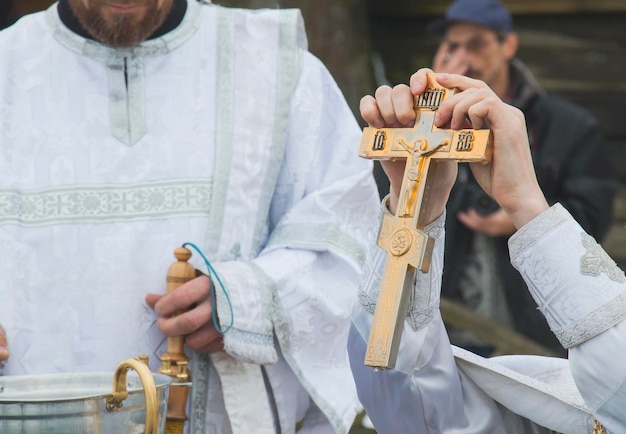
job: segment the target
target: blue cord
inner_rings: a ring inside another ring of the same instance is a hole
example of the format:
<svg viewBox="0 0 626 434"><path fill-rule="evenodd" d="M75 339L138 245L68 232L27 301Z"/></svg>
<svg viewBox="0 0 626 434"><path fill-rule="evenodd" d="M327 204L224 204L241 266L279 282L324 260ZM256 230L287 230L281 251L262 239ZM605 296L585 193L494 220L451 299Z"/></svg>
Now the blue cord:
<svg viewBox="0 0 626 434"><path fill-rule="evenodd" d="M209 277L211 280L210 294L212 309L212 320L215 328L220 334L224 335L232 328L234 320L234 316L232 304L228 293L219 276L209 261L199 248L192 243L186 242L182 247L191 246L204 260L209 272ZM225 329L221 329L217 320L215 294L214 281L218 282L225 297L228 303L231 317L231 322Z"/></svg>

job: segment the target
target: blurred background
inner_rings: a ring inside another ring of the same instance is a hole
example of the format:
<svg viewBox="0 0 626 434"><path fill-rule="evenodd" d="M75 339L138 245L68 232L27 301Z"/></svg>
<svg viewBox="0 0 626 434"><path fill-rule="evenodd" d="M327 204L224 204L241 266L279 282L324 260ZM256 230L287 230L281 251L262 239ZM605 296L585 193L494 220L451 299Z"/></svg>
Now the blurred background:
<svg viewBox="0 0 626 434"><path fill-rule="evenodd" d="M502 0L513 14L515 27L520 39L519 57L531 70L546 90L584 106L598 119L604 136L609 143L619 170L620 188L614 207L614 223L602 245L622 268L626 268L626 163L626 131L626 21L626 0ZM212 2L229 7L268 8L296 7L301 9L306 23L310 50L325 63L335 78L358 119L362 123L358 111L359 99L366 94L371 94L378 85L405 83L417 68L430 66L440 38L425 32L426 25L432 20L443 15L451 1L413 0L256 0L216 0ZM52 4L52 0L0 0L0 25L5 27L21 16L44 9ZM372 433L357 421L352 434ZM381 191L387 189L381 179Z"/></svg>

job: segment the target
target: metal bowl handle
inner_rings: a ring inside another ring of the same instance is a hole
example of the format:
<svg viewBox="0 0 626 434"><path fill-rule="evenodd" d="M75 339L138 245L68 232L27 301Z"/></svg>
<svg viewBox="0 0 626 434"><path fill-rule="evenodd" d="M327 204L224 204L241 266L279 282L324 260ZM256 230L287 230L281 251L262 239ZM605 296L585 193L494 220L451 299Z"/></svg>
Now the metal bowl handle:
<svg viewBox="0 0 626 434"><path fill-rule="evenodd" d="M126 386L126 379L129 369L135 370L139 376L144 392L146 404L146 411L145 434L158 434L158 413L157 394L156 387L152 373L146 364L138 360L132 358L123 361L119 364L114 373L113 384L113 393L106 400L106 407L109 412L113 412L121 409L123 402L128 396L128 392Z"/></svg>

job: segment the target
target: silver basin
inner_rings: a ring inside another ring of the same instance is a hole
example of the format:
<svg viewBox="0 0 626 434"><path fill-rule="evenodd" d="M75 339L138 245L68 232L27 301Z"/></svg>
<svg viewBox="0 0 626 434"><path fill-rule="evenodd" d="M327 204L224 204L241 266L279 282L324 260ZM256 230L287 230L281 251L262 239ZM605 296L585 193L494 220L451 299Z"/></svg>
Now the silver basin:
<svg viewBox="0 0 626 434"><path fill-rule="evenodd" d="M135 372L127 372L128 367L121 378L113 377L119 373L80 373L14 376L0 377L0 434L115 434L164 433L168 398L171 379L165 375L148 373L154 384L144 387L145 380L144 375L140 376ZM122 390L120 395L115 394L116 382ZM113 400L114 396L121 396L117 401ZM146 422L152 417L154 422ZM146 403L148 399L148 413Z"/></svg>

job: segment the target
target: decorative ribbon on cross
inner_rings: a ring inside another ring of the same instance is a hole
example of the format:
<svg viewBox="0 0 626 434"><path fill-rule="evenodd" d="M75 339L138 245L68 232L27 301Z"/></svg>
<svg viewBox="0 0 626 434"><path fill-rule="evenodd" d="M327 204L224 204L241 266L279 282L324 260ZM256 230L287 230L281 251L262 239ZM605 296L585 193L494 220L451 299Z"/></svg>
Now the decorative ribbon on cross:
<svg viewBox="0 0 626 434"><path fill-rule="evenodd" d="M492 135L489 129L468 129L456 130L440 129L434 126L434 116L441 103L454 93L453 89L444 88L437 83L433 75L429 73L427 87L424 93L415 97L416 122L414 128L364 128L359 153L360 157L379 160L406 159L405 172L395 215L383 215L377 241L378 246L387 252L387 256L365 357L365 365L380 369L392 369L395 365L404 321L407 312L409 295L412 291L416 271L428 272L434 243L432 238L423 232L428 208L430 191L429 178L436 173L438 162L445 160L455 160L461 162L480 162L488 165L492 156Z"/></svg>

